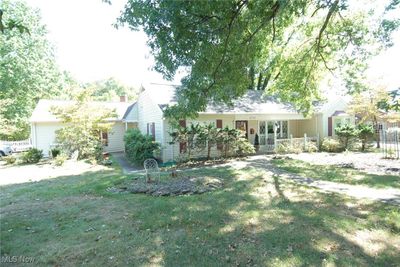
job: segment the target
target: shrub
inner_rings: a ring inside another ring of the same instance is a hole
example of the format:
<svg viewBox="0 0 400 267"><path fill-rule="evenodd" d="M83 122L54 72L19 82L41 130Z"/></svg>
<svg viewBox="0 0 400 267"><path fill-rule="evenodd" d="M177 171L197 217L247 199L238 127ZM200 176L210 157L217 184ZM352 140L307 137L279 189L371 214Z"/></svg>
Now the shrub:
<svg viewBox="0 0 400 267"><path fill-rule="evenodd" d="M56 158L61 152L61 149L59 148L54 148L50 150L50 154L52 158Z"/></svg>
<svg viewBox="0 0 400 267"><path fill-rule="evenodd" d="M276 146L275 151L276 153L281 154L291 153L291 151L290 144L286 143L280 143Z"/></svg>
<svg viewBox="0 0 400 267"><path fill-rule="evenodd" d="M249 143L247 139L244 137L240 137L236 139L235 144L236 148L235 150L236 154L240 155L241 156L255 153L255 147Z"/></svg>
<svg viewBox="0 0 400 267"><path fill-rule="evenodd" d="M2 158L5 160L6 164L9 164L10 165L15 163L16 162L16 158L12 155L10 155Z"/></svg>
<svg viewBox="0 0 400 267"><path fill-rule="evenodd" d="M322 143L321 147L323 151L332 152L337 152L341 151L341 145L339 141L335 139L331 138L325 138Z"/></svg>
<svg viewBox="0 0 400 267"><path fill-rule="evenodd" d="M54 165L58 166L62 166L68 158L68 156L62 153L60 154L58 154L54 159Z"/></svg>
<svg viewBox="0 0 400 267"><path fill-rule="evenodd" d="M303 150L303 146L301 142L293 142L291 145L289 141L284 141L286 142L280 142L277 147L276 146L275 152L279 154L286 154L293 153L298 154L302 152Z"/></svg>
<svg viewBox="0 0 400 267"><path fill-rule="evenodd" d="M358 137L361 141L361 150L364 151L366 147L366 146L372 139L374 135L374 130L372 126L371 125L359 124L358 127Z"/></svg>
<svg viewBox="0 0 400 267"><path fill-rule="evenodd" d="M34 148L30 148L29 150L25 152L22 156L22 162L25 163L38 163L43 157L43 155L42 150L41 150Z"/></svg>
<svg viewBox="0 0 400 267"><path fill-rule="evenodd" d="M143 135L138 129L129 129L125 134L124 138L126 155L129 161L133 163L139 164L143 164L144 160L148 158L154 158L154 152L160 148L160 144L153 142L152 137Z"/></svg>
<svg viewBox="0 0 400 267"><path fill-rule="evenodd" d="M318 151L318 147L317 147L316 143L312 142L307 142L306 146L305 147L305 151L309 153L313 153Z"/></svg>
<svg viewBox="0 0 400 267"><path fill-rule="evenodd" d="M343 149L348 149L352 142L357 136L358 132L354 125L346 124L335 128L335 132L338 137Z"/></svg>

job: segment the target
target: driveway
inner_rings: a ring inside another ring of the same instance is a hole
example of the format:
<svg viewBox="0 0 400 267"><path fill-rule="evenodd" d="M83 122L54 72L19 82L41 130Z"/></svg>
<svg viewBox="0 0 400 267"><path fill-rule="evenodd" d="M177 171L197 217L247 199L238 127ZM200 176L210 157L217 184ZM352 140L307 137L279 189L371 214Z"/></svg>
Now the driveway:
<svg viewBox="0 0 400 267"><path fill-rule="evenodd" d="M88 172L94 172L103 170L107 170L111 169L102 165L93 165L86 163L82 161L74 161L70 160L65 162L63 166L55 166L50 163L35 164L27 165L17 165L13 166L5 165L1 161L0 170L0 186L12 184L17 184L37 181L56 178L58 177L74 175L79 175Z"/></svg>

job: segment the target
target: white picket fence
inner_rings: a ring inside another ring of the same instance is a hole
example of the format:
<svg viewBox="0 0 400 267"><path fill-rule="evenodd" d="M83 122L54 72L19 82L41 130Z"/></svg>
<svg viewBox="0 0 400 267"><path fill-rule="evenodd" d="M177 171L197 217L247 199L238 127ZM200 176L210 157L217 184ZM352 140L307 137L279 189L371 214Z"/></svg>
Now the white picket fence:
<svg viewBox="0 0 400 267"><path fill-rule="evenodd" d="M0 140L0 144L10 146L13 150L15 152L20 152L28 150L28 149L33 147L30 139L26 139L28 140L14 141L4 141Z"/></svg>

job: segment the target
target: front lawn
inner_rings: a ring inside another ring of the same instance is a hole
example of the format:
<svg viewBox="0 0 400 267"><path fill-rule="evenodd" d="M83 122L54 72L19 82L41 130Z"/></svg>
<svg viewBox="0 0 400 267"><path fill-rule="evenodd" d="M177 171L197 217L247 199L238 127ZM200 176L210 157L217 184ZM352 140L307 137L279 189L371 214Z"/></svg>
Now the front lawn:
<svg viewBox="0 0 400 267"><path fill-rule="evenodd" d="M380 175L376 174L371 174L353 169L349 168L338 167L333 165L328 165L312 164L299 160L291 159L276 159L272 160L272 163L279 168L292 173L295 173L301 176L315 179L357 185L364 185L379 188L400 188L400 176L396 175L390 175L384 174Z"/></svg>
<svg viewBox="0 0 400 267"><path fill-rule="evenodd" d="M244 266L395 266L400 262L400 212L398 207L385 204L360 201L334 194L322 194L313 189L288 182L250 165L241 169L223 166L187 171L179 175L220 177L223 181L223 188L216 191L198 195L171 197L156 197L140 194L122 194L107 192L107 187L125 185L130 179L143 177L122 175L119 169L107 170L25 184L1 186L1 221L1 256L12 255L34 257L36 265L67 266L85 265L94 266L146 266L150 265L181 266L221 266L225 265Z"/></svg>

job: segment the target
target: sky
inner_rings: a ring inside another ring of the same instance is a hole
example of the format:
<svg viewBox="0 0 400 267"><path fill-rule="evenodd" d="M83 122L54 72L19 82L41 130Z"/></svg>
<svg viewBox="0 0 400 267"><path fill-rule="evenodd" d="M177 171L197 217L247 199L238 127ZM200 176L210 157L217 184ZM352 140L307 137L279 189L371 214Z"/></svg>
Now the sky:
<svg viewBox="0 0 400 267"><path fill-rule="evenodd" d="M29 5L40 9L43 23L47 25L50 40L56 47L56 57L61 69L69 71L75 78L82 82L89 82L114 77L127 85L138 86L151 82L163 82L162 76L156 72L151 70L154 65L154 61L146 44L147 37L143 32L130 30L126 28L117 29L112 26L127 0L112 0L112 5L108 5L100 0L25 0ZM368 76L373 79L379 79L381 84L385 84L392 89L400 86L399 62L400 58L400 31L395 36L395 45L376 58L372 60ZM177 83L182 75L178 75L174 82Z"/></svg>

